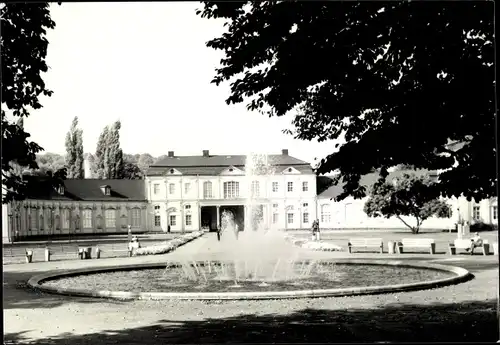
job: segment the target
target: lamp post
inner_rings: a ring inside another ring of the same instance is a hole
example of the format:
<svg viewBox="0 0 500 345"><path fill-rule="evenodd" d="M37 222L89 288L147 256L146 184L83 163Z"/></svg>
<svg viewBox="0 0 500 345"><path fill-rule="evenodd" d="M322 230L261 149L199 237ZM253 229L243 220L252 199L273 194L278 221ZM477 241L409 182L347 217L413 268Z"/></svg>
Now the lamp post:
<svg viewBox="0 0 500 345"><path fill-rule="evenodd" d="M13 215L14 214L10 213L8 215L9 220L8 227L9 228L8 235L8 239L9 243L13 243L12 236L12 232L14 231L13 220Z"/></svg>

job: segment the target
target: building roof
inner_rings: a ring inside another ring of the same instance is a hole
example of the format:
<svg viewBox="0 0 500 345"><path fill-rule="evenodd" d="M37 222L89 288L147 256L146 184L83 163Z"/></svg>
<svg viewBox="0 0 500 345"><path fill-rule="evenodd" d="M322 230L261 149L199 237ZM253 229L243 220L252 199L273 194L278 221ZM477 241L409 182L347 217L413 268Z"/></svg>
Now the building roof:
<svg viewBox="0 0 500 345"><path fill-rule="evenodd" d="M343 192L344 183L341 181L336 185L332 185L334 176L319 176L317 185L318 191L317 190L318 198L330 198L328 199L335 198ZM422 170L399 170L390 172L386 180L390 181L395 178L401 177L404 173L413 173L419 175L423 175L427 174L432 175L436 174L434 171ZM370 173L360 177L360 185L364 186L368 191L379 179L379 173Z"/></svg>
<svg viewBox="0 0 500 345"><path fill-rule="evenodd" d="M150 176L165 174L166 169L174 168L184 175L207 175L217 176L230 165L244 171L247 155L209 155L207 156L182 156L166 157L150 166L146 174ZM301 172L308 173L312 173L312 169L309 163L283 153L282 155L268 155L268 159L270 164L277 167L283 167L283 171L287 167L293 167Z"/></svg>
<svg viewBox="0 0 500 345"><path fill-rule="evenodd" d="M106 180L98 179L68 179L63 181L65 189L64 195L60 195L53 187L48 179L35 176L31 176L26 178L31 181L29 190L28 199L45 200L76 201L146 201L147 199L144 180L137 180L115 179ZM105 195L100 188L105 185L110 187L110 195Z"/></svg>

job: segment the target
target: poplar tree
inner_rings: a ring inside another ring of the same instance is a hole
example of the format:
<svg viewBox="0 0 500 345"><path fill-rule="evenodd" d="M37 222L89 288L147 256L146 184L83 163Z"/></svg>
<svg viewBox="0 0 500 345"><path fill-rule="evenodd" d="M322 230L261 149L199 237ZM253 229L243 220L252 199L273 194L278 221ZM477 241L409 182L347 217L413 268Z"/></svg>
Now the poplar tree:
<svg viewBox="0 0 500 345"><path fill-rule="evenodd" d="M96 151L95 155L94 174L98 179L102 179L106 178L105 171L105 159L106 155L107 139L110 127L106 126L101 133L97 143Z"/></svg>
<svg viewBox="0 0 500 345"><path fill-rule="evenodd" d="M114 179L118 179L123 178L124 173L124 169L123 152L120 146L120 140L119 131L121 128L121 121L116 121L112 126L107 139L107 145L106 147L107 151L105 157L106 174L107 178Z"/></svg>
<svg viewBox="0 0 500 345"><path fill-rule="evenodd" d="M77 127L78 125L78 119L76 116L73 120L70 130L67 134L66 139L66 148L67 156L66 154L67 177L75 179L80 179L84 177L83 160L84 162L83 153L83 131Z"/></svg>

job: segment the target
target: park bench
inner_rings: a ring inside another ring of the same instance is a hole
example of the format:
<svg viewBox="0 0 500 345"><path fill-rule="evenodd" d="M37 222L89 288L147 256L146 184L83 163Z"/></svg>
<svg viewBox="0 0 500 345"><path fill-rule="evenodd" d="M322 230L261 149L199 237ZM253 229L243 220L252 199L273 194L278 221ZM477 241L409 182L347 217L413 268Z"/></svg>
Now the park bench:
<svg viewBox="0 0 500 345"><path fill-rule="evenodd" d="M95 248L96 258L100 258L103 253L106 254L106 257L112 257L131 256L131 253L128 248L128 243L105 243L107 244L96 245Z"/></svg>
<svg viewBox="0 0 500 345"><path fill-rule="evenodd" d="M464 251L471 248L471 240L469 239L455 239L453 243L449 243L449 252L451 255L455 255L459 249ZM481 248L482 250L483 255L488 255L489 253L489 245L488 240L483 240L483 244L480 246L475 248Z"/></svg>
<svg viewBox="0 0 500 345"><path fill-rule="evenodd" d="M349 253L352 253L352 248L358 247L365 248L377 248L377 250L380 250L380 253L383 253L383 243L382 238L357 238L353 239L349 239L348 245L348 249Z"/></svg>
<svg viewBox="0 0 500 345"><path fill-rule="evenodd" d="M430 254L435 254L435 241L434 239L426 238L405 238L396 244L397 252L398 254L402 254L404 250L404 249L408 248L417 249L425 249L429 250Z"/></svg>

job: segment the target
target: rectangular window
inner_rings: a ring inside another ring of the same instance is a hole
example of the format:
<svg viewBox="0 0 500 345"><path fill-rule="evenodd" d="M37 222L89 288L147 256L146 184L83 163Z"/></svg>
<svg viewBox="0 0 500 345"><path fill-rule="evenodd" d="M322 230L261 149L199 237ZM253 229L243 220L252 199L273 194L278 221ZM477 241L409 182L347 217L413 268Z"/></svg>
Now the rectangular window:
<svg viewBox="0 0 500 345"><path fill-rule="evenodd" d="M189 193L191 186L191 184L189 183L185 183L185 194Z"/></svg>
<svg viewBox="0 0 500 345"><path fill-rule="evenodd" d="M141 210L138 208L131 209L132 223L131 225L135 227L139 227L141 222Z"/></svg>
<svg viewBox="0 0 500 345"><path fill-rule="evenodd" d="M189 214L185 216L186 219L185 220L186 226L191 226L192 224L192 215Z"/></svg>
<svg viewBox="0 0 500 345"><path fill-rule="evenodd" d="M324 223L330 223L331 219L330 206L327 204L323 205L321 205L321 222Z"/></svg>
<svg viewBox="0 0 500 345"><path fill-rule="evenodd" d="M154 218L154 226L156 227L160 227L161 225L161 216L159 215L155 215Z"/></svg>
<svg viewBox="0 0 500 345"><path fill-rule="evenodd" d="M92 228L92 210L88 209L86 209L82 211L83 224L83 228L87 229Z"/></svg>
<svg viewBox="0 0 500 345"><path fill-rule="evenodd" d="M479 221L481 219L480 214L480 207L478 206L473 206L473 219L477 221Z"/></svg>
<svg viewBox="0 0 500 345"><path fill-rule="evenodd" d="M160 210L160 206L159 205L155 205L154 208L154 210Z"/></svg>
<svg viewBox="0 0 500 345"><path fill-rule="evenodd" d="M272 207L274 208L278 208L278 204L273 204Z"/></svg>
<svg viewBox="0 0 500 345"><path fill-rule="evenodd" d="M160 185L158 184L154 184L153 187L153 193L156 195L160 193Z"/></svg>
<svg viewBox="0 0 500 345"><path fill-rule="evenodd" d="M176 226L176 215L170 215L170 225L172 226Z"/></svg>
<svg viewBox="0 0 500 345"><path fill-rule="evenodd" d="M302 204L303 208L307 208L308 207L308 203L303 203L303 206Z"/></svg>
<svg viewBox="0 0 500 345"><path fill-rule="evenodd" d="M303 223L308 223L309 221L309 214L307 213L303 213Z"/></svg>
<svg viewBox="0 0 500 345"><path fill-rule="evenodd" d="M210 198L212 198L212 182L208 181L205 181L203 184L203 195L205 199Z"/></svg>
<svg viewBox="0 0 500 345"><path fill-rule="evenodd" d="M105 211L105 222L106 228L112 228L116 227L116 212L114 209L110 209Z"/></svg>
<svg viewBox="0 0 500 345"><path fill-rule="evenodd" d="M53 210L49 209L46 209L45 212L45 217L44 217L46 224L49 229L53 227L53 221L54 223L53 216Z"/></svg>
<svg viewBox="0 0 500 345"><path fill-rule="evenodd" d="M70 225L69 215L69 211L68 209L65 209L61 210L61 218L62 228L65 229L69 229Z"/></svg>
<svg viewBox="0 0 500 345"><path fill-rule="evenodd" d="M287 213L287 223L289 224L293 224L294 220L294 214L292 213Z"/></svg>
<svg viewBox="0 0 500 345"><path fill-rule="evenodd" d="M254 197L259 197L260 193L260 188L259 181L252 181L251 186L251 196Z"/></svg>
<svg viewBox="0 0 500 345"><path fill-rule="evenodd" d="M37 227L37 210L36 208L32 208L30 214L30 218L31 220L30 225L31 229L36 229Z"/></svg>
<svg viewBox="0 0 500 345"><path fill-rule="evenodd" d="M293 182L288 182L287 185L287 191L289 192L293 192Z"/></svg>
<svg viewBox="0 0 500 345"><path fill-rule="evenodd" d="M170 183L169 186L169 194L175 194L175 185L174 183Z"/></svg>
<svg viewBox="0 0 500 345"><path fill-rule="evenodd" d="M274 225L275 224L278 222L278 218L279 214L277 213L273 213L272 221Z"/></svg>
<svg viewBox="0 0 500 345"><path fill-rule="evenodd" d="M234 181L230 181L228 182L224 182L223 186L224 188L224 197L225 199L230 198L235 198L239 197L239 182Z"/></svg>
<svg viewBox="0 0 500 345"><path fill-rule="evenodd" d="M497 206L493 206L492 209L492 216L493 220L497 220L498 218L498 208Z"/></svg>
<svg viewBox="0 0 500 345"><path fill-rule="evenodd" d="M307 182L302 182L302 190L303 192L307 192L308 190L308 182L306 181Z"/></svg>
<svg viewBox="0 0 500 345"><path fill-rule="evenodd" d="M272 182L272 192L274 192L274 193L278 192L278 182Z"/></svg>

